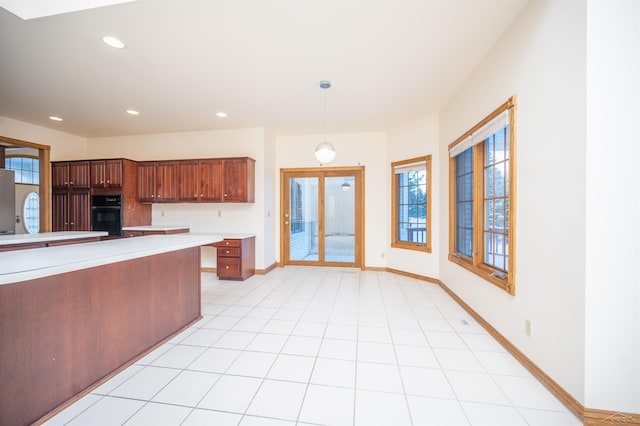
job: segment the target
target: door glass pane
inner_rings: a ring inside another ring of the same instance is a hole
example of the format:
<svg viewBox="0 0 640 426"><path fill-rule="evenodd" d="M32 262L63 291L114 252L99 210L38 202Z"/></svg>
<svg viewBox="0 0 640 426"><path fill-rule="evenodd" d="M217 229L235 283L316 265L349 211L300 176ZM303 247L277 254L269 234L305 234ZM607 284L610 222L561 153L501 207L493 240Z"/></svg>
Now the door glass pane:
<svg viewBox="0 0 640 426"><path fill-rule="evenodd" d="M308 178L291 178L289 181L290 185L289 228L290 235L289 250L289 260L301 260L318 261L318 255L318 178L314 177Z"/></svg>
<svg viewBox="0 0 640 426"><path fill-rule="evenodd" d="M354 177L327 177L325 180L325 215L324 219L325 227L325 239L324 243L325 249L325 261L330 262L355 262L355 256L355 181Z"/></svg>

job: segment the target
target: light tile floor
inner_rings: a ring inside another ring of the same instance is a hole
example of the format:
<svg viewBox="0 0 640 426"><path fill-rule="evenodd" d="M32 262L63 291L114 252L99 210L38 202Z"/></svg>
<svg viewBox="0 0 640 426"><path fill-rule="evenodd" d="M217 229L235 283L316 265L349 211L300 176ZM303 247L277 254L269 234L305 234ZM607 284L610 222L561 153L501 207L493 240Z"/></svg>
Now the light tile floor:
<svg viewBox="0 0 640 426"><path fill-rule="evenodd" d="M202 320L117 375L48 421L46 425L259 425L263 426L306 425L396 426L409 425L577 425L582 424L437 285L394 274L343 268L284 267L242 282L220 281L211 273L202 274Z"/></svg>

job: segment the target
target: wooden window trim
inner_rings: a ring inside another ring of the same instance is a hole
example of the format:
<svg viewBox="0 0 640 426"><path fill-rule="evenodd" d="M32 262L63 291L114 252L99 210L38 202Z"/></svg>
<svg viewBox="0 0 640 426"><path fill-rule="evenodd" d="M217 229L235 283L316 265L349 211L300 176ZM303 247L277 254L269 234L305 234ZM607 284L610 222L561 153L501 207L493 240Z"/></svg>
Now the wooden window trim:
<svg viewBox="0 0 640 426"><path fill-rule="evenodd" d="M449 159L449 252L448 259L506 291L511 295L515 295L516 284L515 282L516 262L515 254L516 238L516 138L516 95L512 97L448 146L449 150L462 141L506 110L509 110L509 178L508 245L508 270L505 279L493 274L502 271L483 263L484 239L484 210L483 206L484 180L484 149L485 141L473 146L474 162L474 192L473 219L474 223L473 254L471 258L456 252L455 248L456 234L455 224L456 212L455 157Z"/></svg>
<svg viewBox="0 0 640 426"><path fill-rule="evenodd" d="M431 224L431 175L431 165L432 155L427 155L410 159L394 162L391 165L392 198L391 231L391 247L413 250L430 253L432 252L431 237L432 233ZM396 177L394 171L396 167L419 162L426 162L426 177L427 181L426 194L426 240L424 244L420 244L397 240L398 222L398 218L397 203L398 201Z"/></svg>

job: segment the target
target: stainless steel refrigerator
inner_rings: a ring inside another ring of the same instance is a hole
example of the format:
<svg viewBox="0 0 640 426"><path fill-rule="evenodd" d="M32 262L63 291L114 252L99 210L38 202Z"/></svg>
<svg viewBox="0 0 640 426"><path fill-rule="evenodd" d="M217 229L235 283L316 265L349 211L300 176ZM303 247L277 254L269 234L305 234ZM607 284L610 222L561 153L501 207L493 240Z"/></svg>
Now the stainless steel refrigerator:
<svg viewBox="0 0 640 426"><path fill-rule="evenodd" d="M0 235L13 234L15 233L15 185L14 171L12 170L0 169Z"/></svg>

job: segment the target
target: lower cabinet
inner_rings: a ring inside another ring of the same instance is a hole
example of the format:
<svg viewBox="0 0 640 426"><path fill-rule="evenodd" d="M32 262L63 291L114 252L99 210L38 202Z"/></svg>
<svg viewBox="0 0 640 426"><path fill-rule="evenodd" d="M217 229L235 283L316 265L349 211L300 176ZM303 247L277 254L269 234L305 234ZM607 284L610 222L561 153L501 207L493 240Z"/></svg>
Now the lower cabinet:
<svg viewBox="0 0 640 426"><path fill-rule="evenodd" d="M91 226L90 224L91 220L90 194L89 190L72 190L66 191L54 191L52 194L52 231L91 231Z"/></svg>
<svg viewBox="0 0 640 426"><path fill-rule="evenodd" d="M217 249L217 264L216 269L218 278L224 280L244 280L255 274L255 237L249 237L245 238L226 238L222 241L214 244Z"/></svg>

